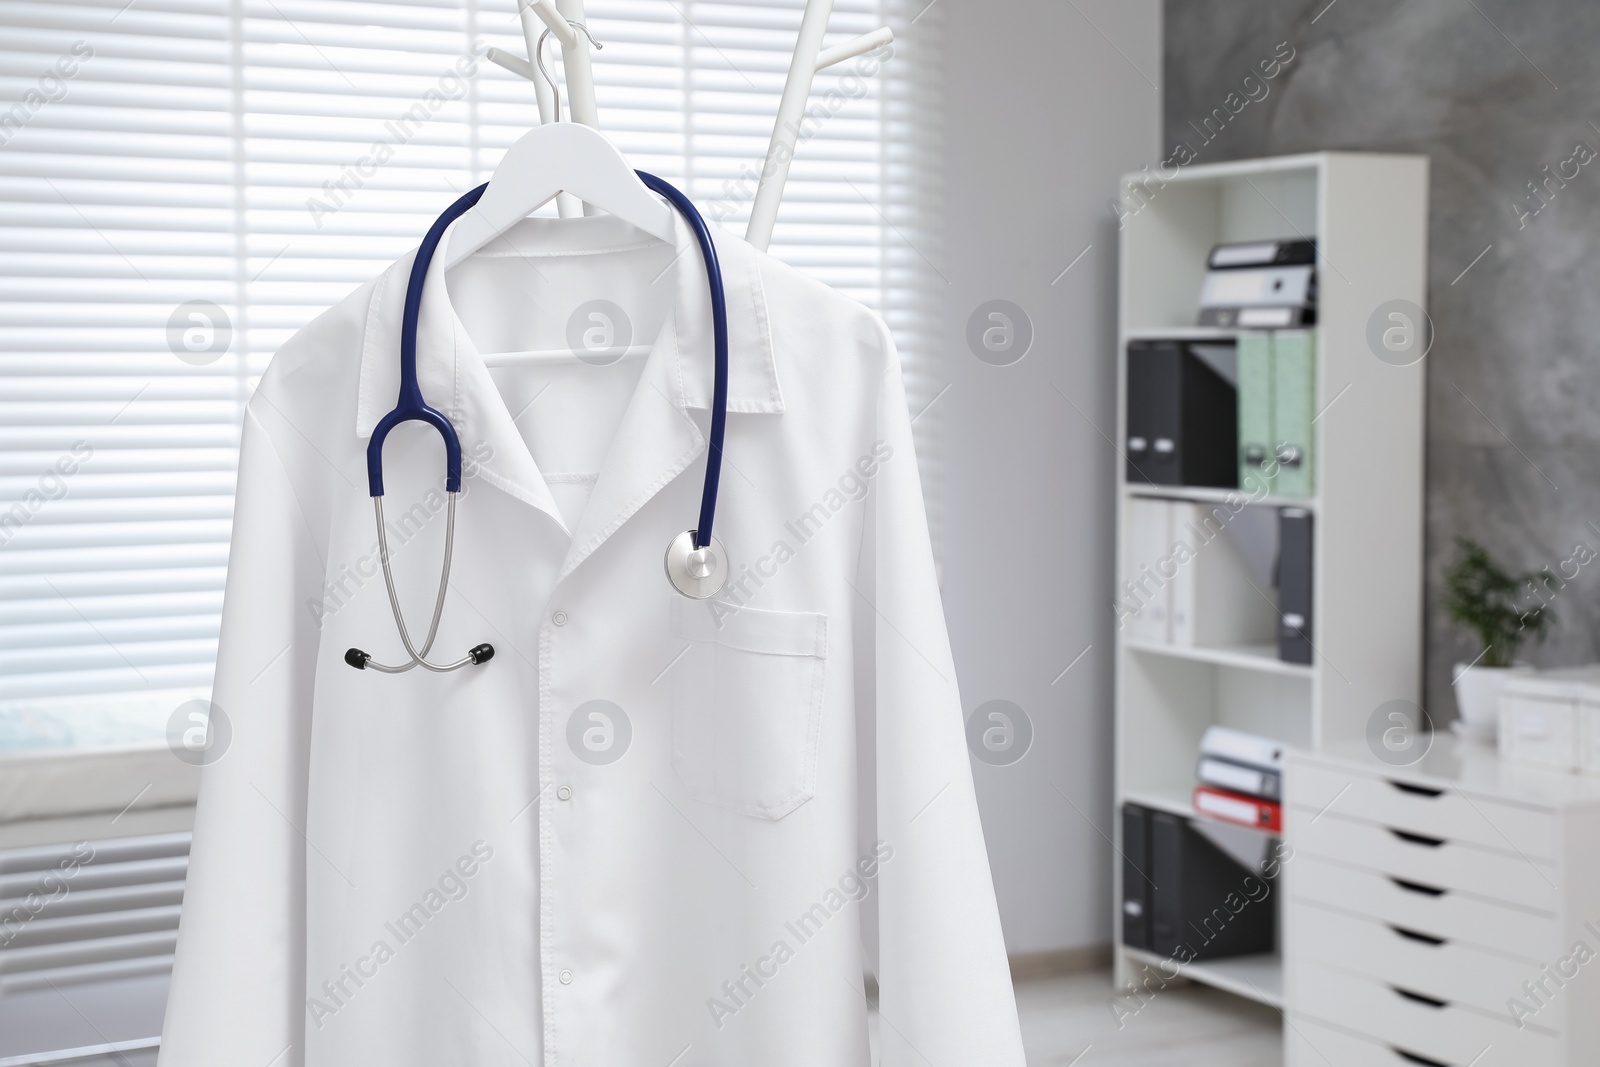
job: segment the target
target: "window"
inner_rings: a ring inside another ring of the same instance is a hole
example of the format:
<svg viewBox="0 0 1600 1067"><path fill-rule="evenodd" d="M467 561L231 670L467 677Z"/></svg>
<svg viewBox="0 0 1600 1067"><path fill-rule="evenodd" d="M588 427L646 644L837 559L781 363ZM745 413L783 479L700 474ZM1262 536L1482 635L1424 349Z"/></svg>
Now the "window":
<svg viewBox="0 0 1600 1067"><path fill-rule="evenodd" d="M0 7L0 316L0 750L157 739L178 705L209 693L227 556L236 450L242 406L274 350L299 327L408 250L453 196L488 177L505 146L537 120L532 86L481 58L486 45L524 53L513 3L335 0L6 0ZM937 251L936 11L902 0L838 0L828 43L891 24L899 38L891 56L868 55L819 74L772 252L885 313L900 345L908 379L934 514L938 499L925 444L936 417ZM588 5L602 128L636 164L685 187L711 218L742 234L804 0L594 0Z"/></svg>

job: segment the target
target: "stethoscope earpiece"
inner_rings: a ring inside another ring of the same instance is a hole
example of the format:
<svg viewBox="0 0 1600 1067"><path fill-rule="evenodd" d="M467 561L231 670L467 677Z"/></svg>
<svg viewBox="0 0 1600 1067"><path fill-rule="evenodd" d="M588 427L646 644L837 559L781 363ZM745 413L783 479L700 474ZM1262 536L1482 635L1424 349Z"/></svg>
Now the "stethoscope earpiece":
<svg viewBox="0 0 1600 1067"><path fill-rule="evenodd" d="M373 663L371 655L362 650L352 647L346 651L344 658L345 662L356 669L366 669L369 665L380 671L395 673L410 669L410 665L402 668L389 668ZM495 651L491 644L482 643L469 650L466 659L474 665L483 663L493 658Z"/></svg>
<svg viewBox="0 0 1600 1067"><path fill-rule="evenodd" d="M440 673L487 662L495 653L488 642L473 647L462 659L443 665L426 661L439 627L451 570L457 499L461 486L461 447L450 419L426 404L417 381L416 344L422 292L429 264L447 227L477 203L487 188L487 182L463 195L435 221L420 245L413 261L402 315L400 388L396 407L376 424L367 451L368 476L378 535L379 553L392 612L410 662L397 666L382 665L361 649L347 649L344 662L356 669L399 674L419 666ZM394 584L383 516L382 449L391 428L405 421L423 421L438 430L446 446L448 511L443 566L430 629L419 651L412 643L402 614ZM639 180L672 203L694 232L703 256L708 280L713 321L714 363L713 397L707 457L698 527L678 535L669 543L665 560L667 575L674 590L691 599L707 599L723 589L729 572L726 550L711 534L720 473L727 412L728 346L725 294L718 260L708 227L689 199L673 186L641 170Z"/></svg>

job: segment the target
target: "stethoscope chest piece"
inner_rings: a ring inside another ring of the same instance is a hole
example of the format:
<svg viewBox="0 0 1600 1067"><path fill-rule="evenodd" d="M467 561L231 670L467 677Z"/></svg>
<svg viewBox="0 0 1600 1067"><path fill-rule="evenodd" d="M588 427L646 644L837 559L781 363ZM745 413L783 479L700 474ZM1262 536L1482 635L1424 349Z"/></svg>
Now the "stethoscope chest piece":
<svg viewBox="0 0 1600 1067"><path fill-rule="evenodd" d="M726 583L728 575L728 557L723 545L713 536L707 546L695 547L696 531L692 529L679 534L670 542L665 555L665 569L669 580L678 593L692 599L707 599L718 593Z"/></svg>

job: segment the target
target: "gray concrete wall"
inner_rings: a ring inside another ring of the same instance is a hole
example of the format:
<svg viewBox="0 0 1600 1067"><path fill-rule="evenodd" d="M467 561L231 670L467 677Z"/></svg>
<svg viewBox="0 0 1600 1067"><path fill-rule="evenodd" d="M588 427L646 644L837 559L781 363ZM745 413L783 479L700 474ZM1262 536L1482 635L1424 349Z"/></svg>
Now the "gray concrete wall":
<svg viewBox="0 0 1600 1067"><path fill-rule="evenodd" d="M1441 611L1440 575L1458 535L1473 537L1516 569L1577 573L1550 605L1559 622L1548 644L1527 650L1525 659L1548 666L1600 660L1600 560L1578 564L1600 547L1600 254L1600 109L1594 105L1600 85L1600 6L1589 0L1334 0L1165 0L1163 157L1185 140L1203 163L1331 148L1425 153L1432 159L1429 309L1436 335L1427 363L1427 567L1426 700L1435 717L1451 718L1450 665L1482 650L1470 636L1454 631ZM1295 55L1263 99L1245 104L1209 142L1195 129L1284 41Z"/></svg>

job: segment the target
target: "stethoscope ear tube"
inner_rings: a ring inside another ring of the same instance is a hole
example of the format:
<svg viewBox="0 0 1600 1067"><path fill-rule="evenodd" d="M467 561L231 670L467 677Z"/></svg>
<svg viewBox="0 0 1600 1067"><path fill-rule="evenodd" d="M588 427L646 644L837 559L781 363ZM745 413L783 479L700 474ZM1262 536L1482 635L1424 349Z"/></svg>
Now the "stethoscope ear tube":
<svg viewBox="0 0 1600 1067"><path fill-rule="evenodd" d="M401 347L401 379L396 407L376 424L367 451L369 490L373 502L380 557L389 601L409 662L395 666L381 664L364 651L353 647L345 653L345 662L354 668L396 674L418 667L441 673L485 662L495 654L492 645L478 644L462 658L449 664L435 664L426 659L436 637L449 584L452 562L457 500L461 489L462 459L459 438L448 418L425 402L417 379L416 350L421 300L428 268L438 245L449 225L478 202L487 187L487 182L461 196L431 226L414 256L402 316ZM428 633L420 651L413 645L402 613L394 583L384 521L382 452L389 431L406 421L421 421L433 427L441 435L446 451L446 489L448 504L445 550L439 587Z"/></svg>
<svg viewBox="0 0 1600 1067"><path fill-rule="evenodd" d="M349 665L358 669L372 669L384 673L402 673L418 666L437 673L446 673L468 665L486 662L495 655L493 647L487 644L477 645L462 658L449 664L433 664L426 659L436 637L448 588L453 556L453 545L458 491L451 491L447 493L448 503L444 555L436 601L427 636L420 650L415 648L404 619L393 578L381 496L373 496L375 521L378 533L379 554L392 613L404 647L410 658L409 662L396 666L380 664L364 651L354 648L347 650L344 658Z"/></svg>
<svg viewBox="0 0 1600 1067"><path fill-rule="evenodd" d="M458 198L430 227L414 257L403 309L401 337L401 373L397 405L375 427L367 449L367 462L370 496L383 497L382 450L389 431L405 421L422 421L435 428L445 443L447 468L446 492L459 493L461 486L462 460L459 439L449 419L425 403L417 378L417 338L421 301L427 272L438 244L449 225L477 203L487 188L486 182Z"/></svg>
<svg viewBox="0 0 1600 1067"><path fill-rule="evenodd" d="M684 218L694 233L702 254L707 276L713 322L714 378L707 462L698 523L692 532L695 549L703 549L711 544L724 441L727 409L729 347L725 294L719 261L708 226L687 196L667 182L646 172L635 172L648 188L666 198Z"/></svg>

